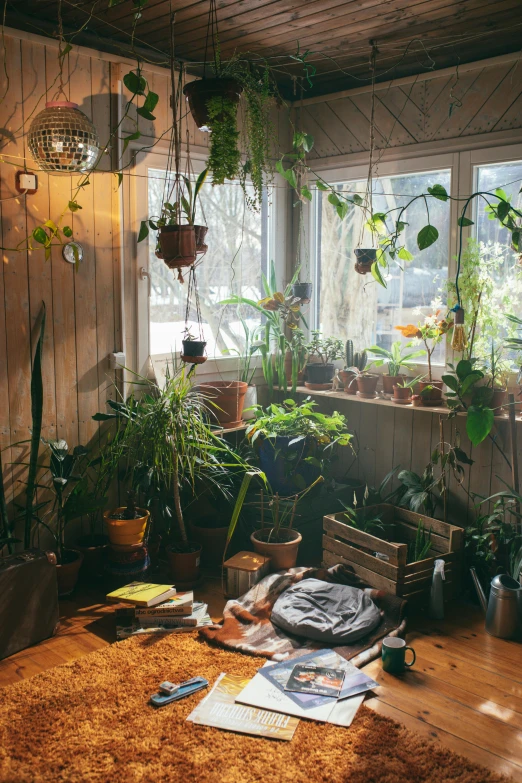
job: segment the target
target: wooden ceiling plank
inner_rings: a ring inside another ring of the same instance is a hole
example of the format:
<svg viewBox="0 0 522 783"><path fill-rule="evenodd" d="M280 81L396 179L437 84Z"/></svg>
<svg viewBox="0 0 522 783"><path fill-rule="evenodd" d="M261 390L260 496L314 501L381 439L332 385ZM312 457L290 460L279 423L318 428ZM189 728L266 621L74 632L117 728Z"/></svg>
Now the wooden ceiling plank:
<svg viewBox="0 0 522 783"><path fill-rule="evenodd" d="M353 134L361 145L365 150L369 150L370 123L368 119L349 98L342 101L334 101L328 104L331 109L343 124L347 131ZM385 138L380 132L378 128L374 125L375 139L377 146L382 146L386 142Z"/></svg>
<svg viewBox="0 0 522 783"><path fill-rule="evenodd" d="M505 113L522 92L522 85L520 81L518 63L513 63L507 72L477 112L462 131L461 135L474 135L483 132L492 131L497 123L500 122ZM487 70L499 72L498 66Z"/></svg>
<svg viewBox="0 0 522 783"><path fill-rule="evenodd" d="M303 111L303 127L307 127L307 132L311 133L314 137L314 149L320 157L325 157L329 155L336 155L341 154L341 150L333 140L327 131L318 121L316 113L316 108L314 105L312 113L305 107Z"/></svg>
<svg viewBox="0 0 522 783"><path fill-rule="evenodd" d="M415 143L415 138L398 122L394 116L382 102L378 98L378 92L375 107L375 123L384 139L383 149L390 147L406 145ZM371 93L364 93L353 97L353 102L369 121L371 114Z"/></svg>
<svg viewBox="0 0 522 783"><path fill-rule="evenodd" d="M368 147L352 133L340 119L332 108L327 102L319 106L315 106L313 112L314 119L326 130L329 136L342 153L348 153L364 151Z"/></svg>
<svg viewBox="0 0 522 783"><path fill-rule="evenodd" d="M443 90L439 94L437 98L431 105L426 116L426 137L428 140L434 138L439 129L449 117L450 96L453 90L453 96L457 99L463 101L466 94L478 76L480 72L472 71L461 75L457 84L455 84L455 78L449 79Z"/></svg>
<svg viewBox="0 0 522 783"><path fill-rule="evenodd" d="M492 130L498 131L503 130L507 130L511 128L519 128L520 126L522 114L522 92L513 102L495 125Z"/></svg>
<svg viewBox="0 0 522 783"><path fill-rule="evenodd" d="M460 92L458 82L447 97L448 103L448 114L445 118L436 132L431 138L440 139L457 136L461 134L470 119L478 112L485 101L499 83L499 75L490 70L482 70L474 81L462 96ZM502 76L506 75L510 68L505 65L501 67Z"/></svg>
<svg viewBox="0 0 522 783"><path fill-rule="evenodd" d="M408 93L411 92L416 83L413 83L410 87L409 91L404 92L399 88L380 93L378 97L401 124L414 138L416 142L425 141L425 115L410 98Z"/></svg>

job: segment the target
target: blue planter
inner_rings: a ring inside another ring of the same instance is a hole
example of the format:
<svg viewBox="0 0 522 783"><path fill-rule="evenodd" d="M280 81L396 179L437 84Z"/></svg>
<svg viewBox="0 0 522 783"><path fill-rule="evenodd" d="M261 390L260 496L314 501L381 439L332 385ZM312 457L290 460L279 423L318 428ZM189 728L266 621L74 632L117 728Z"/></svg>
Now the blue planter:
<svg viewBox="0 0 522 783"><path fill-rule="evenodd" d="M260 466L265 474L273 492L282 495L294 495L303 489L303 485L295 480L296 475L302 476L306 486L310 486L320 475L320 467L303 461L310 456L314 456L315 450L315 443L311 440L303 440L290 445L295 436L280 436L270 439L266 438L261 441L259 448L259 456ZM296 454L296 458L291 461L286 458L289 452Z"/></svg>

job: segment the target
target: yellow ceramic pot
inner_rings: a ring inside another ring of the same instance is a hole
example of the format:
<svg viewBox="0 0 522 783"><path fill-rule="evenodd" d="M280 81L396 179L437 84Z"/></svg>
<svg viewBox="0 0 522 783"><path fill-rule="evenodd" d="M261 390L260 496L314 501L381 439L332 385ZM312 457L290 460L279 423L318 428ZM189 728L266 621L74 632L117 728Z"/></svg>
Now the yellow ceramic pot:
<svg viewBox="0 0 522 783"><path fill-rule="evenodd" d="M138 518L130 520L120 519L113 519L110 515L120 513L124 511L126 507L120 507L114 510L104 512L104 519L107 527L107 531L111 544L122 545L130 545L141 544L143 540L149 519L150 514L148 510L137 508L137 511L143 515Z"/></svg>

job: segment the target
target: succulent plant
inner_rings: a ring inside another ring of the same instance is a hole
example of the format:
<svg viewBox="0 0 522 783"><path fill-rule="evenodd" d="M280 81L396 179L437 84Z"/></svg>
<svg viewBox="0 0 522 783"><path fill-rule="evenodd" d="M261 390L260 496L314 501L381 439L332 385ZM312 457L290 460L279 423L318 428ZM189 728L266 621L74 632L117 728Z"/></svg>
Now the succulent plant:
<svg viewBox="0 0 522 783"><path fill-rule="evenodd" d="M345 368L347 369L354 366L354 361L353 340L347 340L345 344Z"/></svg>
<svg viewBox="0 0 522 783"><path fill-rule="evenodd" d="M361 352L355 352L353 359L353 366L357 367L361 373L365 368L367 363L367 353L365 349Z"/></svg>

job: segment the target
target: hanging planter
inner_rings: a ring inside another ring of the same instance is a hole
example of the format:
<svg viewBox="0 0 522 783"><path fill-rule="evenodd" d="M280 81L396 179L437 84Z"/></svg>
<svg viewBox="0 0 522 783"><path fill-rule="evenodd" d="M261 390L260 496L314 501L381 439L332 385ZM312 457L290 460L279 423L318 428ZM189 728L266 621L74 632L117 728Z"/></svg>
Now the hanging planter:
<svg viewBox="0 0 522 783"><path fill-rule="evenodd" d="M205 355L206 342L190 339L186 339L182 341L183 350L180 357L183 362L195 364L203 364L207 359Z"/></svg>
<svg viewBox="0 0 522 783"><path fill-rule="evenodd" d="M298 282L293 284L292 289L292 296L301 300L300 304L308 304L311 300L313 287L311 282L307 282L303 283Z"/></svg>
<svg viewBox="0 0 522 783"><path fill-rule="evenodd" d="M90 119L79 109L77 104L67 101L51 101L46 103L45 108L33 120L29 129L28 142L33 158L42 170L46 171L79 173L90 171L95 165L101 152L97 131Z"/></svg>
<svg viewBox="0 0 522 783"><path fill-rule="evenodd" d="M196 254L205 254L208 250L208 246L205 242L206 235L208 231L208 227L201 225L194 225L195 232L196 250Z"/></svg>
<svg viewBox="0 0 522 783"><path fill-rule="evenodd" d="M356 257L355 269L359 274L364 275L371 272L372 264L376 261L377 255L377 250L372 248L365 249L361 248L358 248L353 251Z"/></svg>
<svg viewBox="0 0 522 783"><path fill-rule="evenodd" d="M168 225L160 227L158 239L161 251L161 256L169 268L173 269L191 266L195 261L197 256L196 245L196 236L195 227L190 225Z"/></svg>
<svg viewBox="0 0 522 783"><path fill-rule="evenodd" d="M206 78L193 81L185 85L183 92L189 105L190 111L196 125L203 132L211 131L211 120L208 109L208 102L216 97L228 103L238 104L243 87L235 78ZM219 116L212 121L220 120Z"/></svg>

